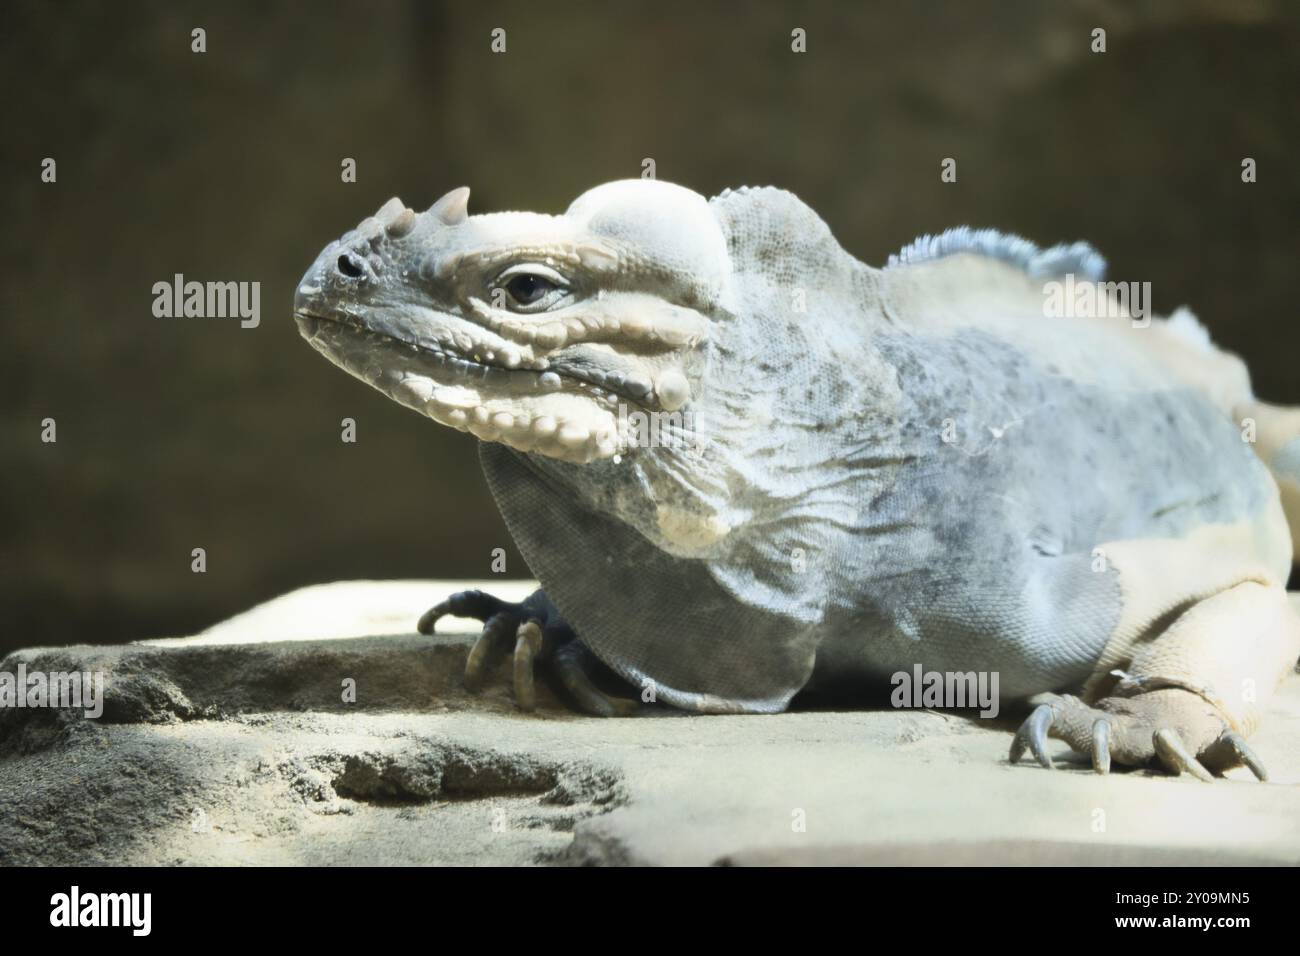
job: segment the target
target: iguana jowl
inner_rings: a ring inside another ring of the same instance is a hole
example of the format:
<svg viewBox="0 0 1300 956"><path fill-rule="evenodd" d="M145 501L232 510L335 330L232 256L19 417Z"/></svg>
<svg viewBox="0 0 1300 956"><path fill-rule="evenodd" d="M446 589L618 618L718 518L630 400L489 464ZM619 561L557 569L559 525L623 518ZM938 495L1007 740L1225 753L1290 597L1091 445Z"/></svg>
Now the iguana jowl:
<svg viewBox="0 0 1300 956"><path fill-rule="evenodd" d="M1216 349L1188 312L1149 321L1044 315L1045 283L1062 275L1097 284L1103 262L1084 244L1042 251L1018 237L959 229L915 242L879 270L849 256L814 212L788 192L768 188L727 191L711 200L667 183L634 179L590 189L559 216L519 213L467 215L468 189L454 190L421 215L394 199L322 252L299 286L294 307L302 335L331 361L415 411L479 437L482 467L513 537L544 589L517 606L474 591L451 596L420 620L425 633L447 612L485 621L465 674L474 685L513 647L517 702L532 706L534 660L548 660L576 705L596 714L632 713L639 704L601 691L590 676L597 660L660 701L698 712L780 712L802 688L912 671L997 671L1005 701L1052 692L1015 736L1012 760L1029 748L1046 767L1048 733L1091 755L1097 770L1153 760L1200 777L1243 762L1263 773L1244 741L1300 650L1300 626L1285 596L1292 546L1283 500L1295 521L1300 506L1300 412L1256 403L1242 362ZM1243 418L1258 440L1242 441Z"/></svg>

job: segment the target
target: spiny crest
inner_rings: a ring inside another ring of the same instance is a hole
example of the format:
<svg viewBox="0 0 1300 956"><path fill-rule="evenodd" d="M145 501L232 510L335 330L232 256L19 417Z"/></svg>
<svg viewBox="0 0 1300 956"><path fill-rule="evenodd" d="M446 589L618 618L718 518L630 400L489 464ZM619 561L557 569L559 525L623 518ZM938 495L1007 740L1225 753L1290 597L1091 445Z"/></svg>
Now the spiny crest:
<svg viewBox="0 0 1300 956"><path fill-rule="evenodd" d="M1106 260L1089 244L1082 242L1056 245L1045 250L1023 237L990 229L978 229L963 226L949 229L937 235L922 235L888 259L887 267L896 267L934 260L961 253L971 253L1009 263L1034 278L1061 276L1069 274L1092 281L1103 280L1106 270Z"/></svg>

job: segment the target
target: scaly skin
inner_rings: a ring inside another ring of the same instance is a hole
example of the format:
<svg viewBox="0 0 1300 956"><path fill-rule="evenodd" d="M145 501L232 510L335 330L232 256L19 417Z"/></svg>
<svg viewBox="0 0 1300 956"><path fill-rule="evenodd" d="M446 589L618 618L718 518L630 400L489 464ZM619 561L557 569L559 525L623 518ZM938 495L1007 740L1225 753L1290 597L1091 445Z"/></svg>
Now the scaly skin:
<svg viewBox="0 0 1300 956"><path fill-rule="evenodd" d="M300 284L294 310L303 336L332 361L385 392L395 400L444 424L520 450L581 464L627 451L629 437L616 416L619 403L644 411L675 411L690 399L685 357L701 344L708 322L690 306L695 290L682 288L680 304L647 294L666 267L611 238L584 233L563 218L520 213L467 218L468 189L455 190L420 217L394 200L325 250Z"/></svg>
<svg viewBox="0 0 1300 956"><path fill-rule="evenodd" d="M533 665L547 663L576 707L607 716L641 713L640 702L606 693L593 678L609 669L674 705L702 712L775 712L825 667L880 676L923 655L939 670L998 670L1016 701L1051 692L1014 738L1011 761L1030 750L1046 768L1049 734L1092 756L1095 769L1154 763L1204 779L1242 762L1264 779L1262 764L1246 745L1273 688L1300 654L1300 628L1283 589L1292 543L1274 479L1289 495L1300 467L1300 413L1255 402L1243 363L1215 349L1189 313L1154 321L1144 333L1086 318L1043 318L1043 279L1071 273L1095 282L1105 263L1083 243L1046 250L990 231L957 230L919 240L879 271L850 257L812 210L779 189L727 191L711 201L671 184L626 180L590 189L558 217L520 212L470 216L463 187L418 215L395 199L321 252L296 291L295 316L303 336L329 360L413 410L482 439L484 470L516 540L546 590L516 605L473 591L450 596L419 621L426 634L445 613L483 620L465 677L475 687L509 654L520 708L534 707ZM646 447L636 417L698 415L666 423L666 447ZM1242 419L1257 420L1266 472L1236 437ZM938 438L947 418L960 421L964 442ZM1088 556L1106 556L1100 575Z"/></svg>

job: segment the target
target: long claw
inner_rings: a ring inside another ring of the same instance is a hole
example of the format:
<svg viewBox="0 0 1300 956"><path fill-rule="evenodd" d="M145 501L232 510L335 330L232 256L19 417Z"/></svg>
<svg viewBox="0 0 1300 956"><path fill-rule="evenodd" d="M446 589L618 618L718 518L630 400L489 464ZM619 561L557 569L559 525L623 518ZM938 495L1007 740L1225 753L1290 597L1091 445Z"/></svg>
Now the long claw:
<svg viewBox="0 0 1300 956"><path fill-rule="evenodd" d="M508 631L512 624L510 615L498 613L487 620L480 635L472 647L467 657L465 668L465 686L472 691L478 690L489 675L495 668L507 649Z"/></svg>
<svg viewBox="0 0 1300 956"><path fill-rule="evenodd" d="M516 704L522 711L533 711L536 706L536 691L534 679L534 660L542 644L542 632L537 620L530 620L520 625L517 631L513 663Z"/></svg>
<svg viewBox="0 0 1300 956"><path fill-rule="evenodd" d="M442 617L450 613L450 604L449 600L444 600L428 610L418 619L417 628L419 633L430 635L434 633L436 622Z"/></svg>
<svg viewBox="0 0 1300 956"><path fill-rule="evenodd" d="M476 691L480 689L487 671L487 662L492 655L492 642L490 637L485 631L477 638L468 655L466 661L464 676L464 684L470 691Z"/></svg>
<svg viewBox="0 0 1300 956"><path fill-rule="evenodd" d="M1166 768L1177 774L1186 772L1205 782L1213 782L1214 777L1187 749L1177 732L1169 727L1158 731L1153 736L1153 745L1157 755Z"/></svg>
<svg viewBox="0 0 1300 956"><path fill-rule="evenodd" d="M1018 730L1011 744L1009 761L1016 764L1027 748L1031 750L1041 766L1047 769L1053 769L1054 765L1046 748L1046 736L1052 725L1054 712L1050 704L1041 704L1035 709Z"/></svg>
<svg viewBox="0 0 1300 956"><path fill-rule="evenodd" d="M1234 731L1225 730L1219 742L1230 746L1243 763L1249 768L1259 781L1267 783L1268 775L1260 759L1248 745L1243 737Z"/></svg>
<svg viewBox="0 0 1300 956"><path fill-rule="evenodd" d="M1094 771L1099 774L1109 774L1111 761L1109 744L1111 727L1109 722L1105 717L1096 719L1092 728L1092 761Z"/></svg>

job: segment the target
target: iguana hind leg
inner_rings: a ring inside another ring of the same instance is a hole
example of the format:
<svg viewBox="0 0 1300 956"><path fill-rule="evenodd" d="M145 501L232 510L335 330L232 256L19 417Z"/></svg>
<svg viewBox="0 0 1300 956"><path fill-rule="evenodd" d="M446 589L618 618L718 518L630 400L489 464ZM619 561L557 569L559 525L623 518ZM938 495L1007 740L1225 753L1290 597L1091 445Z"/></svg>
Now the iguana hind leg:
<svg viewBox="0 0 1300 956"><path fill-rule="evenodd" d="M478 691L507 655L513 655L512 668L516 704L526 712L536 708L535 671L538 665L548 666L560 685L563 695L580 710L595 716L633 716L642 709L638 702L606 693L591 679L590 670L603 667L580 641L540 588L522 602L508 602L476 589L454 593L422 615L416 627L421 633L432 634L439 619L448 615L478 619L485 624L466 660L465 685L472 691Z"/></svg>
<svg viewBox="0 0 1300 956"><path fill-rule="evenodd" d="M1162 688L1133 698L1107 697L1094 709L1075 697L1059 696L1039 705L1014 738L1009 758L1014 764L1027 749L1049 770L1054 766L1045 746L1048 735L1061 739L1078 751L1090 754L1094 771L1108 773L1112 761L1136 767L1156 760L1174 774L1188 773L1208 782L1229 768L1245 763L1261 781L1268 778L1263 766L1240 734L1232 730L1220 714L1199 695L1177 688Z"/></svg>
<svg viewBox="0 0 1300 956"><path fill-rule="evenodd" d="M1143 765L1156 760L1174 773L1189 773L1205 781L1235 765L1246 765L1262 780L1267 778L1262 763L1244 741L1258 725L1262 712L1280 680L1291 670L1300 651L1300 623L1282 587L1249 580L1195 604L1159 636L1136 648L1129 666L1092 704L1071 696L1055 696L1040 705L1023 724L1012 743L1009 760L1016 762L1028 748L1045 768L1053 767L1045 746L1048 735L1063 740L1078 752L1091 754L1095 770L1107 773L1111 760L1128 765Z"/></svg>

